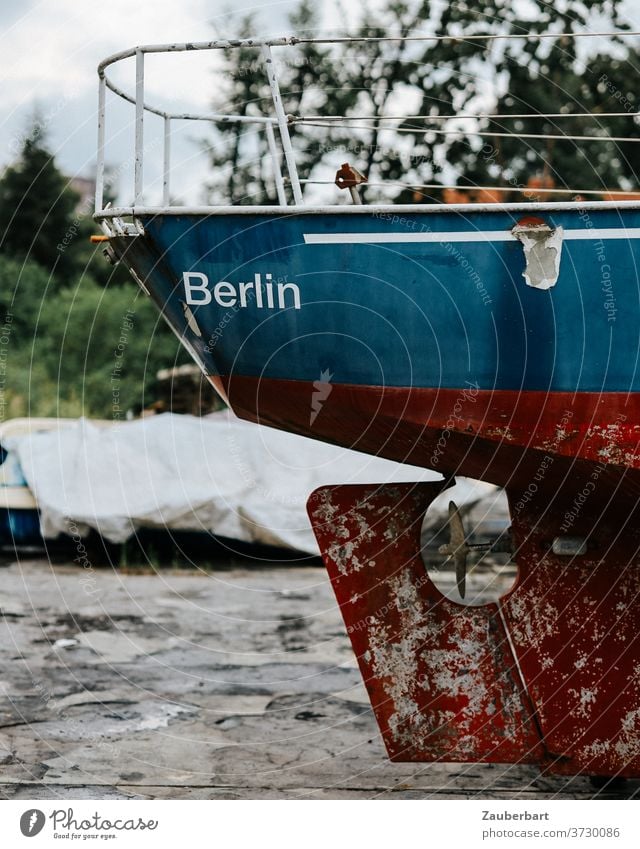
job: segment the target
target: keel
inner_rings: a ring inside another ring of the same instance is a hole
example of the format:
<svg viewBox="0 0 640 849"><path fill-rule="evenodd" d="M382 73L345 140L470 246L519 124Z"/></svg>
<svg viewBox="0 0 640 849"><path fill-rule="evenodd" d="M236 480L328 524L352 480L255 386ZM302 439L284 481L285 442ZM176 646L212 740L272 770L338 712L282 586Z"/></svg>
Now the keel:
<svg viewBox="0 0 640 849"><path fill-rule="evenodd" d="M640 572L632 556L633 541L603 525L597 530L610 544L598 548L588 547L582 556L553 554L557 511L517 513L518 495L510 494L513 545L519 574L516 586L497 602L469 608L445 598L429 578L421 556L420 531L425 511L447 484L444 483L323 487L313 493L308 502L309 514L390 759L400 761L535 763L553 773L632 777L640 774ZM465 542L452 538L452 547Z"/></svg>

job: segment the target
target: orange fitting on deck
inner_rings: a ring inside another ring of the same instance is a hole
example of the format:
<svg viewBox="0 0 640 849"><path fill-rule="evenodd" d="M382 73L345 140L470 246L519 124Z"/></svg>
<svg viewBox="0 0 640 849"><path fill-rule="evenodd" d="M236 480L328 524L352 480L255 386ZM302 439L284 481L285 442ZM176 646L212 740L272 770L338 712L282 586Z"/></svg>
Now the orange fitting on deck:
<svg viewBox="0 0 640 849"><path fill-rule="evenodd" d="M341 189L352 188L367 182L367 178L347 163L344 163L336 173L335 184Z"/></svg>

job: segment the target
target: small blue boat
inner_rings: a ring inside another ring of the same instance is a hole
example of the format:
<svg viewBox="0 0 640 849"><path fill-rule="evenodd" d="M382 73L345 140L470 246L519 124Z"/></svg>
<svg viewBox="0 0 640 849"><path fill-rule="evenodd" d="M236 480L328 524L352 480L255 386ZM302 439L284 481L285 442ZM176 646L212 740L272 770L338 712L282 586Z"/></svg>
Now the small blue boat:
<svg viewBox="0 0 640 849"><path fill-rule="evenodd" d="M66 420L47 418L17 418L0 423L0 549L12 551L17 548L42 547L43 543L37 503L25 479L20 465L13 452L6 450L6 442L12 437L55 429L64 425Z"/></svg>

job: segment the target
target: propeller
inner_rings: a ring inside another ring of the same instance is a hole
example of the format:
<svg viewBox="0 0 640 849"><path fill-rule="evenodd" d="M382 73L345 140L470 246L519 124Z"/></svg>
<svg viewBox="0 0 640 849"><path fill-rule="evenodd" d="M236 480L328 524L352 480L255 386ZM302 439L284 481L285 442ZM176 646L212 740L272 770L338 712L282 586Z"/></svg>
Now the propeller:
<svg viewBox="0 0 640 849"><path fill-rule="evenodd" d="M467 563L468 555L473 551L483 552L506 553L513 554L514 551L510 528L493 541L485 543L471 544L467 543L466 537L460 511L455 502L449 501L449 543L439 547L438 552L454 560L456 575L456 583L460 598L465 599L466 587Z"/></svg>
<svg viewBox="0 0 640 849"><path fill-rule="evenodd" d="M450 538L449 543L439 547L439 553L444 554L453 559L455 565L457 589L461 598L465 598L466 587L467 559L471 549L467 543L464 528L458 506L451 500L449 506L449 528Z"/></svg>

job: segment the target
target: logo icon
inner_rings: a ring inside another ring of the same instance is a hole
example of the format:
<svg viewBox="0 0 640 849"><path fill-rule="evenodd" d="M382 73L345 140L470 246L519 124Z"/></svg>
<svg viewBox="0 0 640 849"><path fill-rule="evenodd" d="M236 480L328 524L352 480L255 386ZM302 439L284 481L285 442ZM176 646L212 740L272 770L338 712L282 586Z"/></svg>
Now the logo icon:
<svg viewBox="0 0 640 849"><path fill-rule="evenodd" d="M44 826L46 818L44 813L38 809L29 809L22 814L20 821L20 830L25 837L32 837L38 834Z"/></svg>
<svg viewBox="0 0 640 849"><path fill-rule="evenodd" d="M313 389L311 405L310 425L313 425L325 402L331 393L333 388L331 382L333 375L328 369L321 371L320 380L313 381Z"/></svg>

